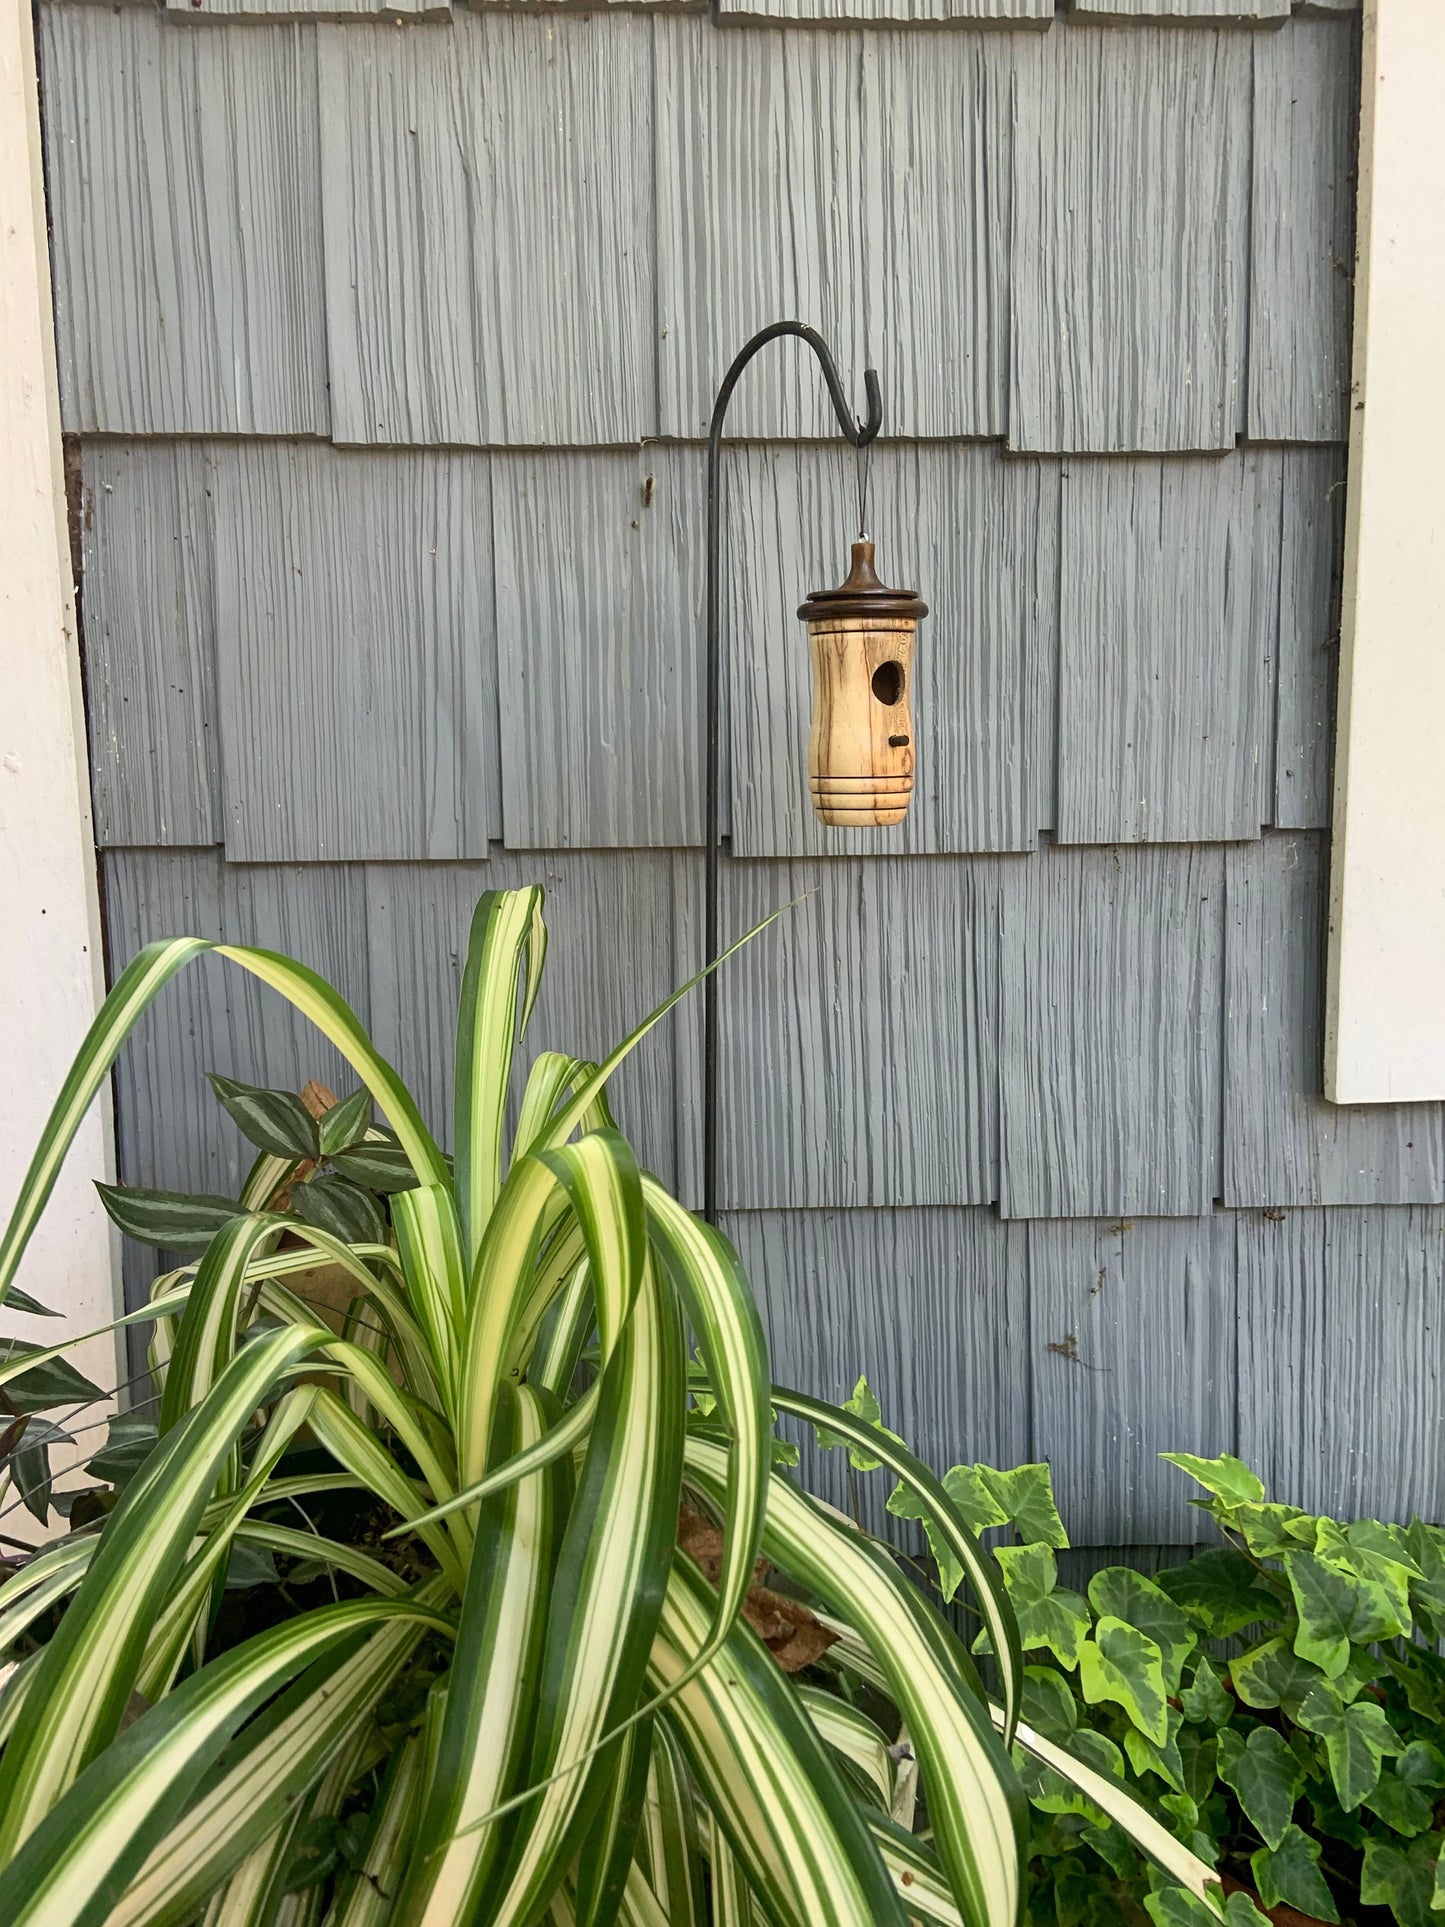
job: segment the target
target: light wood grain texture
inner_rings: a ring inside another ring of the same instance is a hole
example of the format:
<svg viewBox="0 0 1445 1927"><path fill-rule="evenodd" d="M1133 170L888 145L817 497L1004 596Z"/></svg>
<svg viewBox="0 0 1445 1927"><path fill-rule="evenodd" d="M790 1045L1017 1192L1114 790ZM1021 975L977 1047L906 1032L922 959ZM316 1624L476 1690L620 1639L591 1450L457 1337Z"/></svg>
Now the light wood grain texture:
<svg viewBox="0 0 1445 1927"><path fill-rule="evenodd" d="M319 38L328 343L337 441L554 445L629 442L656 431L653 333L652 28L646 16L458 12L450 33L399 34L392 25L320 27Z"/></svg>
<svg viewBox="0 0 1445 1927"><path fill-rule="evenodd" d="M1229 1204L1269 1206L1403 1204L1445 1200L1445 1105L1339 1106L1324 1101L1321 1055L1328 845L1323 835L1279 835L1227 852L1226 993L1223 1196Z"/></svg>
<svg viewBox="0 0 1445 1927"><path fill-rule="evenodd" d="M1268 785L1274 644L1278 626L1281 459L1276 451L1251 451L1223 458L1068 461L1062 485L1058 800L1057 835L1069 843L1213 841L1255 836L1270 813Z"/></svg>
<svg viewBox="0 0 1445 1927"><path fill-rule="evenodd" d="M1255 440L1343 441L1348 421L1350 310L1357 133L1357 30L1348 20L1306 22L1301 19L1277 34L1257 35L1253 44L1255 96L1250 280L1249 433Z"/></svg>
<svg viewBox="0 0 1445 1927"><path fill-rule="evenodd" d="M1211 1456L1236 1449L1234 1222L1226 1213L1188 1220L1136 1219L1031 1224L1027 1227L1034 1454L1050 1461L1059 1508L1071 1537L1079 1543L1186 1543L1218 1540L1213 1523L1187 1503L1196 1490L1176 1468L1159 1462L1161 1450L1192 1451Z"/></svg>
<svg viewBox="0 0 1445 1927"><path fill-rule="evenodd" d="M1328 827L1330 816L1345 495L1345 455L1340 448L1296 448L1285 454L1276 704L1273 824L1282 829Z"/></svg>
<svg viewBox="0 0 1445 1927"><path fill-rule="evenodd" d="M214 481L212 452L201 442L133 443L87 442L82 453L81 549L95 837L101 845L209 845L220 837L218 716L215 691Z"/></svg>
<svg viewBox="0 0 1445 1927"><path fill-rule="evenodd" d="M739 450L726 461L725 621L731 753L730 822L734 850L741 855L872 854L1003 851L1032 848L1038 827L1052 822L1058 593L1058 473L1056 464L1010 458L982 445L884 446L874 449L868 467L868 518L884 578L919 591L930 608L915 645L912 710L917 788L905 823L877 833L823 828L814 820L805 780L811 700L807 643L794 612L807 592L839 580L858 518L856 469L851 450L778 448Z"/></svg>
<svg viewBox="0 0 1445 1927"><path fill-rule="evenodd" d="M217 462L217 642L226 848L233 861L486 856L490 789L498 766L487 458L434 452L343 453L317 444L272 444L227 449Z"/></svg>
<svg viewBox="0 0 1445 1927"><path fill-rule="evenodd" d="M909 33L794 30L719 32L705 19L657 17L658 347L662 433L694 437L705 433L717 384L735 353L758 327L786 314L810 321L828 338L847 386L858 391L870 350L881 359L887 432L908 435L998 434L1002 432L1009 36L964 31L941 40ZM744 379L729 415L729 430L738 435L831 435L837 431L813 357L801 344L771 345Z"/></svg>
<svg viewBox="0 0 1445 1927"><path fill-rule="evenodd" d="M544 884L549 946L543 990L518 1059L517 1094L527 1065L544 1048L601 1059L697 967L688 872L696 860L663 853L505 853L498 847L488 864L371 865L366 870L374 1032L379 1047L408 1080L433 1131L448 1145L452 1139L451 1092L457 1003L471 915L483 890ZM614 1112L647 1168L692 1200L693 1145L699 1008L695 999L654 1031L629 1058L610 1088Z"/></svg>
<svg viewBox="0 0 1445 1927"><path fill-rule="evenodd" d="M1438 1210L1290 1211L1277 1221L1255 1212L1239 1216L1240 1453L1264 1478L1270 1498L1348 1519L1363 1516L1406 1522L1414 1514L1437 1520L1445 1506L1445 1214Z"/></svg>
<svg viewBox="0 0 1445 1927"><path fill-rule="evenodd" d="M842 859L828 862L727 863L723 873L725 941L807 892L778 922L730 961L719 982L721 1076L720 1197L728 1208L986 1203L996 1195L996 1084L997 908L1000 862L984 859Z"/></svg>
<svg viewBox="0 0 1445 1927"><path fill-rule="evenodd" d="M597 452L496 457L492 472L505 832L510 848L683 846L702 843L702 684L704 465L701 451L653 446L637 453Z"/></svg>
<svg viewBox="0 0 1445 1927"><path fill-rule="evenodd" d="M1182 847L1041 852L1004 870L1000 980L1000 1200L1005 1216L1194 1215L1208 1210L1218 1191L1223 854L1219 849Z"/></svg>
<svg viewBox="0 0 1445 1927"><path fill-rule="evenodd" d="M912 795L915 756L910 695L916 623L913 619L860 618L810 621L807 625L814 686L813 714L808 757L808 776L814 811L822 823L843 828L881 827L902 822Z"/></svg>
<svg viewBox="0 0 1445 1927"><path fill-rule="evenodd" d="M56 307L64 426L74 431L130 434L325 434L330 426L322 287L316 56L312 29L287 26L192 34L178 31L152 9L57 6L43 10L47 157L55 243Z"/></svg>
<svg viewBox="0 0 1445 1927"><path fill-rule="evenodd" d="M763 1312L775 1379L828 1400L846 1399L863 1373L880 1400L884 1422L908 1439L912 1449L940 1472L959 1462L1010 1466L1032 1457L1025 1228L1005 1225L986 1210L854 1210L826 1213L728 1213L722 1224L743 1260ZM809 1433L788 1427L803 1447L810 1487L845 1508L850 1504L845 1454L818 1452ZM857 1479L866 1523L898 1540L901 1524L883 1511L892 1481L883 1472Z"/></svg>
<svg viewBox="0 0 1445 1927"><path fill-rule="evenodd" d="M1046 36L1015 36L1009 438L1015 449L1116 451L1229 448L1242 425L1247 272L1250 39L1236 31L1139 26L1123 33L1058 23Z"/></svg>

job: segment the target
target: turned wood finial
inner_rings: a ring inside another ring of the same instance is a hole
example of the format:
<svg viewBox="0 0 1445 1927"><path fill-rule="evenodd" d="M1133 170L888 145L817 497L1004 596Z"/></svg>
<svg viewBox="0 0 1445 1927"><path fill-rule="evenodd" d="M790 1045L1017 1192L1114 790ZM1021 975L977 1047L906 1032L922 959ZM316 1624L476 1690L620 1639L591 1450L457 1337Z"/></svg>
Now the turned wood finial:
<svg viewBox="0 0 1445 1927"><path fill-rule="evenodd" d="M824 824L840 827L883 827L903 821L914 783L914 748L910 698L912 654L918 621L929 612L914 592L889 589L876 574L873 542L862 537L853 543L849 574L837 589L812 593L797 611L808 627L813 675L813 708L808 761L810 789L815 813Z"/></svg>

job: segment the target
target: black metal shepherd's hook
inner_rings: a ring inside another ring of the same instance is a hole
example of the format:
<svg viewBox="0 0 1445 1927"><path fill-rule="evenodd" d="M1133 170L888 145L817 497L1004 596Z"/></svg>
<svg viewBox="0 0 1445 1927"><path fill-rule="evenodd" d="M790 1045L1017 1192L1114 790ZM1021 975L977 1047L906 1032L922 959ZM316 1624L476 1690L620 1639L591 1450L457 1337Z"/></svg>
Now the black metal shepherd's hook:
<svg viewBox="0 0 1445 1927"><path fill-rule="evenodd" d="M713 964L719 953L720 682L721 546L720 468L723 422L740 374L761 348L774 339L793 336L809 345L818 360L843 435L857 450L867 447L877 437L883 419L878 373L870 367L865 370L866 421L853 417L830 349L818 331L798 321L775 322L754 335L733 360L718 391L709 430L707 496L708 536L707 557L705 687L705 963ZM718 1046L717 976L715 972L704 979L703 1148L703 1213L709 1224L717 1222Z"/></svg>

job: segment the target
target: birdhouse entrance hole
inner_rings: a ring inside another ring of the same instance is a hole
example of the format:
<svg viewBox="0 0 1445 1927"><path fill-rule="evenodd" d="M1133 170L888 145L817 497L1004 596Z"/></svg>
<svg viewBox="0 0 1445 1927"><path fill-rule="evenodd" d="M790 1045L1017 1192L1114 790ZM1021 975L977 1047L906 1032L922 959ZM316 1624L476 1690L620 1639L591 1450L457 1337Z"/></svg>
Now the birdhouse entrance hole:
<svg viewBox="0 0 1445 1927"><path fill-rule="evenodd" d="M878 665L873 674L871 684L874 695L884 706L893 707L901 700L904 690L905 677L902 664L895 660L887 660Z"/></svg>

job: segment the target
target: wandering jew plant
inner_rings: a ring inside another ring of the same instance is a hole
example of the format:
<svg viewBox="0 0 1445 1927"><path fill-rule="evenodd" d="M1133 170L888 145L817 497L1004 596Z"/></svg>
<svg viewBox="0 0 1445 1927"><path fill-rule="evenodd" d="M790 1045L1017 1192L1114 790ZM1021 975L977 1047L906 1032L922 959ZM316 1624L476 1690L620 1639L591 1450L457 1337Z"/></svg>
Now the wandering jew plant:
<svg viewBox="0 0 1445 1927"><path fill-rule="evenodd" d="M506 1124L514 1056L541 981L546 939L540 888L484 895L472 924L459 1012L453 1160L344 1001L311 971L277 954L181 937L144 949L113 988L61 1092L0 1247L3 1299L79 1122L131 1029L175 972L209 948L282 994L340 1049L364 1088L309 1127L273 1095L222 1084L218 1094L263 1147L238 1203L110 1199L131 1230L203 1255L157 1280L150 1303L121 1323L150 1322L160 1397L153 1444L133 1426L115 1500L0 1584L0 1652L21 1655L0 1696L0 1927L373 1927L604 1927L604 1923L766 1923L768 1927L903 1927L910 1921L1008 1927L1018 1916L1025 1812L1008 1745L1020 1742L1090 1793L1157 1861L1159 1890L1213 1915L1208 1869L1116 1785L1017 1723L1022 1676L1016 1623L996 1567L937 1478L863 1417L772 1386L760 1320L734 1251L639 1169L604 1100L608 1078L672 998L600 1066L548 1052L530 1064L510 1142ZM992 1653L998 1703L990 1702L964 1644L886 1548L804 1494L775 1457L775 1407L888 1464L968 1582ZM225 1580L243 1554L328 1579L325 1600L228 1637ZM61 1350L0 1345L0 1394L11 1412L35 1411ZM339 1495L369 1506L378 1529L330 1535L316 1525ZM346 1282L345 1315L328 1323L305 1294L320 1265Z"/></svg>

